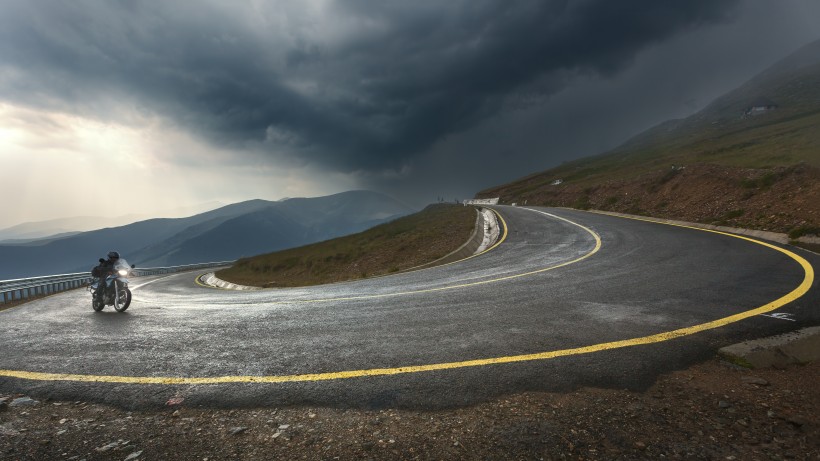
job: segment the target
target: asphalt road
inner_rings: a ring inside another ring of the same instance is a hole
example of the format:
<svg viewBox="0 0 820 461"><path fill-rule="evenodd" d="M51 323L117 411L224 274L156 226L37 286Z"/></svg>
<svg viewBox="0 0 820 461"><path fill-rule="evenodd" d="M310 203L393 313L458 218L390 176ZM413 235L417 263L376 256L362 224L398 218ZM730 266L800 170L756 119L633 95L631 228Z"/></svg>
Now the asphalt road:
<svg viewBox="0 0 820 461"><path fill-rule="evenodd" d="M81 290L56 295L0 312L0 392L19 392L41 398L106 402L129 408L162 406L172 397L184 397L187 405L254 406L306 404L376 408L387 407L442 408L463 405L522 391L563 391L585 386L639 389L647 387L660 374L711 357L719 347L743 340L820 324L820 295L812 270L820 260L816 254L791 247L770 246L728 235L572 210L496 207L509 229L502 243L482 255L445 266L386 277L307 288L238 292L202 287L194 282L199 272L131 279L134 300L127 313L92 312L89 293Z"/></svg>

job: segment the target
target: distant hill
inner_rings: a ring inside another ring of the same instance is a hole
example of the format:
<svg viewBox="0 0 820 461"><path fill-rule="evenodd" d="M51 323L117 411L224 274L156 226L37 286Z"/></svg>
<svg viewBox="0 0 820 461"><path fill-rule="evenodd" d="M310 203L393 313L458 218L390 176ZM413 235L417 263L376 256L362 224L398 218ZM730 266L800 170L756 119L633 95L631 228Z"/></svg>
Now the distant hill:
<svg viewBox="0 0 820 461"><path fill-rule="evenodd" d="M476 198L500 197L503 202L510 202L603 209L786 232L807 232L820 227L820 69L820 41L815 41L777 63L736 89L718 98L701 111L684 119L667 121L636 136L617 148L603 154L566 163L558 167L479 192Z"/></svg>
<svg viewBox="0 0 820 461"><path fill-rule="evenodd" d="M380 223L414 212L411 208L385 195L364 191L353 191L326 197L277 201L254 200L234 204L186 218L146 220L124 226L85 232L63 238L44 240L42 244L35 242L25 245L0 245L0 280L90 270L97 260L111 250L117 250L131 263L142 267L186 264L219 260L230 260L319 241L361 231Z"/></svg>
<svg viewBox="0 0 820 461"><path fill-rule="evenodd" d="M474 232L476 213L474 208L451 204L434 204L421 211L371 228L362 232L307 245L240 259L229 268L218 271L216 275L223 280L238 284L262 287L290 287L323 284L383 275L411 269L434 262L458 249Z"/></svg>
<svg viewBox="0 0 820 461"><path fill-rule="evenodd" d="M210 221L190 228L168 240L140 250L141 263L154 266L235 259L279 250L321 241L358 232L411 213L415 210L385 195L368 191L351 191L329 196L313 198L293 198L275 202L263 202L264 206L226 220Z"/></svg>
<svg viewBox="0 0 820 461"><path fill-rule="evenodd" d="M225 205L216 201L193 206L170 209L153 216L141 214L132 214L115 217L83 216L53 219L44 221L23 223L0 230L0 244L26 243L45 238L63 237L68 235L109 227L121 226L148 219L175 216L191 216L224 206Z"/></svg>
<svg viewBox="0 0 820 461"><path fill-rule="evenodd" d="M82 233L79 231L75 231L73 232L66 232L54 234L50 234L44 237L24 238L17 238L4 240L0 240L0 245L24 245L33 246L42 245L54 240L65 238Z"/></svg>

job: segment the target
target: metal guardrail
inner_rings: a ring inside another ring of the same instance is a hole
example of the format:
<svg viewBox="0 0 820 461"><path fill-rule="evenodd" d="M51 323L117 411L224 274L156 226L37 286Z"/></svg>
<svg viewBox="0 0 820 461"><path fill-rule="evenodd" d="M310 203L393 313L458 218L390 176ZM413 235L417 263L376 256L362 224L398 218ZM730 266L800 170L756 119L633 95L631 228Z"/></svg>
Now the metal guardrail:
<svg viewBox="0 0 820 461"><path fill-rule="evenodd" d="M10 302L37 296L50 294L81 287L86 285L90 282L92 278L88 272L80 273L57 275L0 281L0 304L4 304Z"/></svg>
<svg viewBox="0 0 820 461"><path fill-rule="evenodd" d="M87 286L93 280L89 272L77 273L16 279L0 281L0 305L14 301L23 300L37 296L46 295ZM138 268L132 269L131 274L136 277L190 271L206 268L218 267L232 264L235 261L224 261L222 262L215 262L165 267L155 268Z"/></svg>

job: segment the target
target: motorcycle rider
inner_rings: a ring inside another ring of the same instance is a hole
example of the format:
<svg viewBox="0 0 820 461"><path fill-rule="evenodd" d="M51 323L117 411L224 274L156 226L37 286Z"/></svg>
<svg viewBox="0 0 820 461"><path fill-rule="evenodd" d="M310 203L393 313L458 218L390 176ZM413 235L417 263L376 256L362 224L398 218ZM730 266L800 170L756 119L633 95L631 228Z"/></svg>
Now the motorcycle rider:
<svg viewBox="0 0 820 461"><path fill-rule="evenodd" d="M102 302L104 292L107 288L105 281L106 277L114 272L114 267L120 257L119 253L116 251L110 251L107 256L107 260L100 258L99 260L100 264L92 269L92 276L99 277L99 283L95 295L100 302Z"/></svg>

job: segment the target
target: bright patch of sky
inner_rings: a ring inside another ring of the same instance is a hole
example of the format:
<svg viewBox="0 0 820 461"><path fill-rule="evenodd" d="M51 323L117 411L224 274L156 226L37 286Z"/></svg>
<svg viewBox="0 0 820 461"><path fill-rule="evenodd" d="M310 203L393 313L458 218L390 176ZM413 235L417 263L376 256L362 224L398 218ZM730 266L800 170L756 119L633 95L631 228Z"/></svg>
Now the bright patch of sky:
<svg viewBox="0 0 820 461"><path fill-rule="evenodd" d="M76 216L119 216L129 214L148 214L152 211L166 210L216 201L226 204L256 198L275 200L285 197L325 195L355 188L356 184L346 175L321 173L322 181L315 180L321 174L306 167L277 168L260 154L255 163L243 155L242 162L236 162L232 151L212 146L184 131L167 128L160 120L148 119L129 126L88 119L79 116L18 107L0 103L0 157L3 167L2 193L7 203L0 221L0 228L26 222Z"/></svg>

